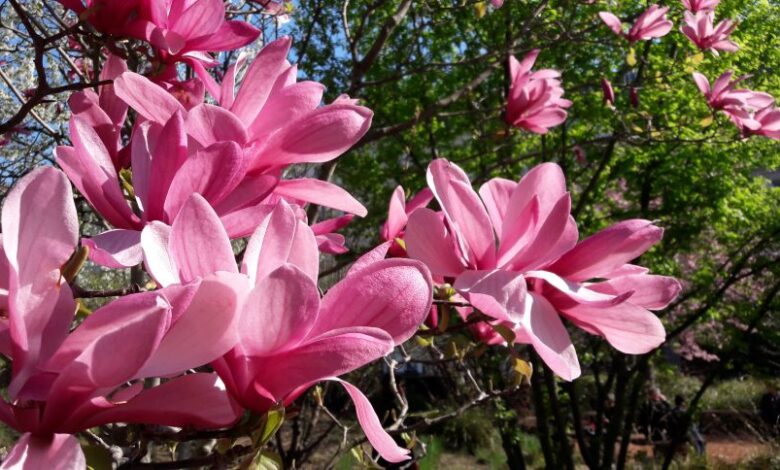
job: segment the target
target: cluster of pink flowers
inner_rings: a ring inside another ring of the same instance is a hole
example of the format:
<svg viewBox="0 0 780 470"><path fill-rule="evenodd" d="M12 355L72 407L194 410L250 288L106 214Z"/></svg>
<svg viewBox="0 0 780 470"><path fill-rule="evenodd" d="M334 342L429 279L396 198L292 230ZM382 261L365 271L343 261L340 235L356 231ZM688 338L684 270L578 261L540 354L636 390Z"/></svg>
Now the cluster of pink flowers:
<svg viewBox="0 0 780 470"><path fill-rule="evenodd" d="M665 337L663 325L650 310L665 308L678 294L681 285L673 278L648 274L647 269L629 263L661 239L663 231L649 221L637 219L620 222L580 242L576 224L570 213L571 201L562 172L557 165L548 163L533 168L518 183L500 178L491 179L475 193L466 174L455 164L439 158L430 164L427 175L428 185L442 209L438 212L420 206L409 215L391 208L387 226L395 226L394 234L401 235L409 257L423 261L430 269L436 284L451 284L458 297L491 318L488 323L476 324L475 334L489 345L506 341L494 328L499 324L514 331L516 343L529 343L553 371L568 381L581 375L575 349L560 318L564 317L587 332L605 337L612 346L626 354L646 353L661 344ZM474 313L471 307L460 310L465 318ZM396 195L390 205L398 207ZM399 228L405 220L404 232ZM381 249L387 251L388 241Z"/></svg>
<svg viewBox="0 0 780 470"><path fill-rule="evenodd" d="M2 319L1 351L13 360L13 375L8 390L10 402L0 402L0 420L24 433L1 468L41 468L45 465L84 467L84 456L72 434L102 424L120 421L178 426L223 427L236 423L244 408L263 413L276 403L288 403L319 380L339 380L355 402L358 418L374 448L388 461L404 460L408 451L398 447L382 428L367 398L354 386L335 378L389 353L395 345L409 338L423 321L431 305L431 281L428 269L415 260L392 260L363 263L320 299L317 283L319 256L314 233L283 200L268 209L250 239L239 271L225 227L209 202L196 191L187 198L170 225L156 220L146 225L141 236L146 268L161 288L120 298L89 315L73 332L68 333L76 308L72 293L60 271L78 244L78 221L69 182L61 171L42 167L20 180L9 195L2 210L2 291L7 318ZM144 378L168 377L162 385L144 389ZM210 362L218 373L184 373Z"/></svg>
<svg viewBox="0 0 780 470"><path fill-rule="evenodd" d="M776 107L774 98L769 94L746 89L735 89L736 84L749 77L743 76L732 80L733 71L725 71L710 87L709 80L701 73L695 72L693 76L695 83L705 97L710 108L714 111L722 111L738 127L743 136L759 135L775 140L780 139L780 111ZM681 31L701 50L710 50L717 56L719 51L737 52L739 46L728 38L735 28L735 23L731 20L722 21L713 27L714 12L720 0L682 0L686 9L685 16L686 25L681 27Z"/></svg>
<svg viewBox="0 0 780 470"><path fill-rule="evenodd" d="M86 461L74 434L102 424L121 422L214 428L232 426L247 409L261 414L278 405L287 406L317 382L328 380L342 384L354 403L360 425L380 456L391 463L406 460L409 453L385 432L368 399L356 387L337 377L383 357L412 336L430 314L434 323L433 284L454 289L454 300L470 303L459 311L465 320L480 311L489 320L472 325L474 334L485 343L529 343L556 375L570 381L580 374L579 362L562 317L625 353L644 354L664 342L664 327L652 311L666 307L681 290L678 282L629 263L660 240L663 230L647 220L625 220L581 241L561 168L548 162L532 169L518 182L495 177L475 192L465 171L444 159L433 160L427 171L428 186L408 201L402 187L394 190L380 245L356 261L342 280L322 295L318 289L320 253L345 253L345 238L336 232L367 209L339 185L310 178L285 178L291 165L327 162L343 154L366 134L374 114L345 94L322 106L323 85L310 81L297 82L297 68L288 61L291 39L283 38L266 45L250 65L241 54L218 81L206 70L217 63L209 53L236 49L256 39L260 32L247 23L227 20L222 0L119 1L101 0L59 0L99 32L112 37L132 37L149 42L162 64L186 63L198 76L181 82L172 66L153 79L132 71L121 57L109 54L99 75L103 85L71 95L70 145L56 148L56 163L63 169L38 168L17 182L2 207L0 263L0 352L12 361L12 377L0 409L0 420L23 434L0 468L84 468ZM540 51L535 49L519 61L510 57L511 84L505 118L509 124L541 135L565 121L571 101L564 99L559 71L531 70ZM94 263L110 268L142 267L154 282L144 290L109 302L72 328L77 304L65 273L80 242ZM743 127L769 135L780 119L767 110L772 97L734 88L727 78L706 91L712 107L739 116ZM625 37L631 42L665 35L671 27L664 8L654 6L640 16ZM111 228L80 241L71 183ZM309 227L305 207L309 203L346 213ZM231 241L246 238L246 246L238 263ZM285 2L260 1L262 7L280 14ZM603 13L604 20L623 35L618 19ZM614 104L614 91L604 79L605 100ZM498 329L512 330L514 338L499 335ZM435 198L440 210L426 208Z"/></svg>
<svg viewBox="0 0 780 470"><path fill-rule="evenodd" d="M244 237L252 232L267 211L269 201L282 197L302 205L309 202L364 216L366 209L347 192L333 184L308 178L282 179L281 174L290 164L328 161L340 155L361 138L370 126L372 112L345 96L328 105L319 107L324 87L314 82L296 82L296 68L285 59L291 42L285 37L266 46L248 69L238 93L234 94L235 69L229 72L219 89L220 107L203 102L202 86L197 98L189 95L181 102L176 95L140 75L128 71L120 59L111 57L102 73L114 83L102 87L98 95L90 91L75 93L70 101L74 111L70 127L73 146L57 148L57 162L94 208L115 228L85 241L95 262L110 267L129 267L141 262L140 238L143 227L153 221L171 222L193 191L203 195L219 215L231 239ZM121 147L120 130L129 106L139 115L129 145ZM122 167L131 166L134 196L129 202L125 197L119 174Z"/></svg>
<svg viewBox="0 0 780 470"><path fill-rule="evenodd" d="M320 252L345 252L344 237L334 232L367 210L338 185L309 178L282 178L290 164L325 162L341 155L367 132L373 113L345 95L322 107L322 84L296 81L297 68L286 60L291 40L284 38L267 45L247 69L238 91L235 80L246 61L241 56L218 84L204 69L201 80L155 82L130 70L121 58L109 54L99 77L112 83L71 96L70 145L56 148L56 160L65 172L49 168L37 169L18 182L3 206L0 286L5 316L0 319L0 349L14 364L7 402L0 402L0 420L24 434L1 468L83 468L84 458L74 433L110 422L127 422L214 428L233 425L247 408L261 414L276 404L286 405L322 379L341 382L355 404L359 422L379 454L391 463L407 459L409 451L398 446L383 429L369 402L359 389L337 377L384 356L414 334L432 308L431 273L420 261L365 258L354 266L348 276L321 297L317 286ZM209 61L204 53L245 44L247 27L224 19L222 1L173 2L158 10L165 2L110 2L70 5L108 35L142 31L164 60L185 61L196 70ZM100 308L69 333L76 309L73 294L61 271L80 242L71 182L112 228L82 242L94 262L114 269L143 264L158 288L125 296ZM310 202L348 213L309 227L304 208ZM230 240L250 237L239 269ZM136 18L117 32L110 18L122 11ZM123 126L131 108L136 116L129 139L123 139ZM144 389L144 378L163 377L162 385ZM210 364L216 372L186 372ZM218 104L205 102L207 90Z"/></svg>
<svg viewBox="0 0 780 470"><path fill-rule="evenodd" d="M711 50L716 57L719 51L735 52L739 49L738 45L729 39L729 35L734 31L736 25L733 20L723 20L713 27L714 19L714 12L720 0L707 0L703 1L683 0L683 6L687 9L684 16L686 25L681 26L680 31L684 34L701 50Z"/></svg>

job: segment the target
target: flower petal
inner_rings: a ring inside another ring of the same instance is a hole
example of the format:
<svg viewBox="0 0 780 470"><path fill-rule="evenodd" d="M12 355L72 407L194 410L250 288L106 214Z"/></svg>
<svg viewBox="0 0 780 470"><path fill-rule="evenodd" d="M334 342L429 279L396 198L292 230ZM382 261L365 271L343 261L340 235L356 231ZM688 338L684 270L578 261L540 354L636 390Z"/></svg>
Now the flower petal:
<svg viewBox="0 0 780 470"><path fill-rule="evenodd" d="M411 337L422 323L430 310L432 299L432 282L428 269L418 261L397 258L380 261L350 274L329 290L323 298L319 316L310 334L317 335L342 327L365 326L379 328L389 333L398 345Z"/></svg>
<svg viewBox="0 0 780 470"><path fill-rule="evenodd" d="M92 261L99 265L113 268L123 268L135 266L143 260L143 252L141 246L141 231L116 229L107 231L92 237L82 239L82 244L90 249L89 256Z"/></svg>

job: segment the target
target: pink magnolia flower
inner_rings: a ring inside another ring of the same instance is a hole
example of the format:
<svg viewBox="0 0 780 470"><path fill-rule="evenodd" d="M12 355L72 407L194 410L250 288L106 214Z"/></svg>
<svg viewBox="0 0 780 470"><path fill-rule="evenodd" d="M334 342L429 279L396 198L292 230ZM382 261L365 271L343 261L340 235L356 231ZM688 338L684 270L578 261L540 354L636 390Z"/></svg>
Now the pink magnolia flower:
<svg viewBox="0 0 780 470"><path fill-rule="evenodd" d="M684 34L701 50L711 50L716 56L719 50L724 51L734 52L739 49L738 45L728 38L737 25L731 20L725 20L720 22L713 28L714 13L710 12L699 12L697 13L685 12L685 25L681 26L680 30Z"/></svg>
<svg viewBox="0 0 780 470"><path fill-rule="evenodd" d="M641 40L648 40L662 37L669 33L673 25L673 23L665 17L670 7L661 7L657 5L652 5L637 18L626 34L623 29L623 25L620 20L613 14L609 12L600 12L599 15L603 22L618 35L623 37L631 43Z"/></svg>
<svg viewBox="0 0 780 470"><path fill-rule="evenodd" d="M774 106L770 106L756 112L748 119L733 119L737 125L741 127L742 132L744 136L759 135L766 137L773 140L780 140L780 109Z"/></svg>
<svg viewBox="0 0 780 470"><path fill-rule="evenodd" d="M189 195L197 191L209 201L220 216L231 238L243 237L251 233L265 212L265 199L273 191L277 196L313 203L363 216L367 210L346 191L331 183L309 178L278 180L281 174L290 164L328 161L342 154L366 133L371 121L372 112L344 97L327 106L319 106L323 87L315 82L295 83L295 68L285 60L290 43L286 37L265 47L247 72L239 94L230 100L227 83L221 98L224 107L201 103L189 109L162 87L135 73L125 72L116 78L113 85L115 94L139 114L141 123L136 125L128 150L132 165L132 192L129 205L123 190L131 181L121 181L106 144L82 114L71 118L72 147L59 147L56 152L58 163L89 202L115 229L84 241L91 249L90 256L96 263L111 267L133 266L141 261L140 232L145 224L157 220L170 224ZM140 216L133 211L130 204L135 206Z"/></svg>
<svg viewBox="0 0 780 470"><path fill-rule="evenodd" d="M560 83L560 72L549 69L544 69L532 72L531 68L541 50L536 49L528 53L520 63L513 57L509 58L511 82L506 112L506 121L511 125L539 134L544 134L548 132L550 127L554 127L564 122L567 116L565 109L571 106L571 101L562 98L564 91Z"/></svg>
<svg viewBox="0 0 780 470"><path fill-rule="evenodd" d="M406 460L408 451L397 446L384 431L368 400L356 387L335 378L388 354L394 346L410 338L422 322L431 304L431 279L427 268L417 261L396 259L367 264L356 263L345 279L333 286L321 300L317 287L318 249L314 234L287 203L280 201L261 223L249 241L241 265L241 273L246 277L247 293L238 326L241 336L237 346L213 364L233 396L243 407L262 413L278 402L287 405L315 383L324 380L337 380L344 385L356 406L358 419L369 440L384 459L393 462ZM171 226L155 222L146 227L142 238L148 270L160 285L171 285L216 272L238 273L228 236L210 205L200 195L192 195Z"/></svg>
<svg viewBox="0 0 780 470"><path fill-rule="evenodd" d="M225 3L221 0L173 0L169 1L141 0L140 16L128 24L125 30L128 35L147 41L156 48L162 61L169 64L179 61L200 65L213 66L218 64L207 52L235 50L252 42L260 36L261 32L250 24L242 21L225 21Z"/></svg>
<svg viewBox="0 0 780 470"><path fill-rule="evenodd" d="M709 81L703 74L696 72L693 73L693 77L699 90L704 94L707 99L708 105L714 110L722 110L726 111L730 109L740 108L752 111L765 108L774 104L774 98L767 93L757 92L747 89L736 89L735 86L740 82L750 77L746 75L732 80L733 72L729 70L725 72L715 80L711 87Z"/></svg>
<svg viewBox="0 0 780 470"><path fill-rule="evenodd" d="M714 11L720 1L721 0L682 0L682 3L685 9L693 13L696 13L702 11Z"/></svg>
<svg viewBox="0 0 780 470"><path fill-rule="evenodd" d="M603 99L604 103L608 103L610 105L614 105L615 99L615 95L614 90L610 82L605 78L601 78L601 86L603 94Z"/></svg>
<svg viewBox="0 0 780 470"><path fill-rule="evenodd" d="M0 468L84 468L85 460L77 439L72 434L110 422L133 422L176 426L225 427L240 417L216 374L208 373L180 375L183 371L206 364L236 345L239 292L234 289L234 279L224 273L196 279L185 285L127 296L108 304L92 313L73 332L69 332L76 308L69 286L61 277L60 270L77 245L78 223L68 178L53 168L38 168L20 180L8 195L2 210L2 253L0 257L4 298L0 351L14 363L7 401L0 400L0 420L23 434ZM145 377L175 377L154 388L144 388Z"/></svg>
<svg viewBox="0 0 780 470"><path fill-rule="evenodd" d="M748 77L746 75L731 81L732 71L727 71L718 78L711 87L706 77L698 72L694 72L693 76L697 86L707 99L708 104L712 110L721 111L738 127L744 136L761 135L777 140L776 115L775 100L769 93L758 92L747 89L735 89L736 84Z"/></svg>
<svg viewBox="0 0 780 470"><path fill-rule="evenodd" d="M570 199L561 169L556 164L543 164L534 168L517 183L499 178L491 180L474 193L467 176L459 167L445 160L435 160L428 168L428 183L443 210L438 213L422 207L409 216L405 237L409 256L426 263L434 275L451 283L457 292L483 313L513 329L518 342L530 343L549 367L565 380L573 380L581 371L574 348L560 319L562 315L587 332L605 337L618 350L631 354L646 353L663 342L665 335L663 325L648 309L664 308L679 292L679 283L672 278L648 275L646 269L626 264L661 239L662 230L645 220L631 220L619 223L579 243L576 225L570 214ZM595 284L587 281L596 278L604 280Z"/></svg>

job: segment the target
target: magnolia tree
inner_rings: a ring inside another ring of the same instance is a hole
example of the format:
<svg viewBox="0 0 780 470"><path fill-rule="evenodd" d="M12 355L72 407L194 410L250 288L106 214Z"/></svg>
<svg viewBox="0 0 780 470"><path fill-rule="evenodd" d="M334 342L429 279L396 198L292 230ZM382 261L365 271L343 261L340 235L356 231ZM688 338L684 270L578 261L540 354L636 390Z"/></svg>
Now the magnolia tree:
<svg viewBox="0 0 780 470"><path fill-rule="evenodd" d="M631 188L607 188L601 178L622 182L618 150L625 145L625 161L647 146L780 140L780 113L770 92L749 89L748 78L716 64L721 56L741 53L733 20L721 19L717 2L691 2L635 10L493 1L442 6L442 2L382 1L370 5L216 0L69 0L34 2L10 0L1 6L6 47L2 74L5 196L2 211L2 350L6 361L0 419L16 433L1 468L142 468L331 466L345 453L355 464L404 466L426 454L418 433L478 406L514 412L493 415L511 468L525 465L517 437L518 398L530 391L547 465L574 468L567 430L573 426L582 460L591 468L609 468L616 454L623 467L639 389L649 378L650 361L668 336L658 311L668 313L669 337L688 337L736 287L762 292L742 331L754 332L772 311L777 292L775 228L740 234L711 227L709 250L676 229L679 220L655 216L654 205L692 203L686 187L666 187L660 203L650 174L666 163L652 155L641 164L640 211L632 210ZM571 89L548 52L579 39L606 47L626 64L615 69L602 55L589 60L590 73ZM619 405L605 430L599 403L593 439L585 438L575 379L592 373L601 398L615 388ZM675 122L638 111L646 98L662 102L672 85L691 87L706 117ZM440 402L416 406L409 378L417 366L433 368ZM714 57L708 70L674 70L680 55L652 55L673 34L685 39L692 65ZM668 222L680 251L644 255L662 240ZM774 159L751 161L748 169L722 164L716 172L742 174L776 164ZM594 92L600 119L576 116ZM449 20L472 28L467 38L444 34ZM765 207L773 207L778 195L752 182ZM571 419L558 402L558 382L570 393ZM494 156L474 164L471 140ZM713 259L721 265L707 277L697 268ZM708 135L676 135L694 124ZM727 346L722 365L732 360L736 349ZM357 419L362 435L342 423ZM753 200L744 202L747 214L758 212ZM419 138L431 155L419 155ZM613 129L603 132L604 112ZM769 225L774 212L759 214Z"/></svg>

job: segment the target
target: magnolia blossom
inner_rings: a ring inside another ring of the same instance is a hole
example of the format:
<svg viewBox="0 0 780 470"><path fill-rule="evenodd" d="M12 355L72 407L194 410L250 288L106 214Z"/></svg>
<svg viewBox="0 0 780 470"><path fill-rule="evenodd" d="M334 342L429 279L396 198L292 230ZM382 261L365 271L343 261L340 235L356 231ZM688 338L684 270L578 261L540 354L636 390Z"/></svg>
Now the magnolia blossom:
<svg viewBox="0 0 780 470"><path fill-rule="evenodd" d="M671 30L673 23L665 17L670 7L661 7L657 5L652 5L638 17L628 31L624 32L622 23L615 15L609 12L600 12L599 15L603 22L613 30L616 34L625 38L631 43L641 40L646 40L663 37Z"/></svg>
<svg viewBox="0 0 780 470"><path fill-rule="evenodd" d="M780 109L774 106L770 106L756 112L748 119L738 119L734 120L737 125L741 125L742 134L746 136L755 135L760 135L775 140L780 140Z"/></svg>
<svg viewBox="0 0 780 470"><path fill-rule="evenodd" d="M717 55L718 51L725 51L734 52L739 49L738 45L727 37L732 33L736 26L732 20L725 20L720 22L713 28L714 13L710 12L699 12L697 13L685 12L685 19L686 25L681 26L680 30L684 34L701 50L712 50Z"/></svg>
<svg viewBox="0 0 780 470"><path fill-rule="evenodd" d="M741 108L751 111L765 108L774 104L774 99L770 94L762 92L758 92L747 89L736 89L735 86L750 76L742 76L732 80L733 72L729 70L725 72L717 78L711 88L709 81L703 74L696 72L693 73L693 77L699 90L704 94L707 99L708 105L714 110L726 110L736 108Z"/></svg>
<svg viewBox="0 0 780 470"><path fill-rule="evenodd" d="M706 77L698 72L694 72L693 77L700 91L704 94L711 109L715 111L722 111L736 125L745 136L760 135L774 139L778 139L777 116L777 111L774 105L775 101L771 94L744 89L735 89L736 84L748 77L744 76L732 80L733 71L726 71L711 86Z"/></svg>
<svg viewBox="0 0 780 470"><path fill-rule="evenodd" d="M604 103L608 103L610 105L614 105L615 99L615 94L612 85L606 78L602 78L600 82L603 94L603 99Z"/></svg>
<svg viewBox="0 0 780 470"><path fill-rule="evenodd" d="M685 9L693 13L696 13L702 11L714 11L720 1L721 0L682 0L682 3Z"/></svg>
<svg viewBox="0 0 780 470"><path fill-rule="evenodd" d="M483 313L515 330L517 342L530 343L549 367L563 379L572 380L581 373L574 348L559 316L564 317L587 332L605 337L610 344L622 352L632 354L646 353L661 344L665 337L663 325L649 310L664 308L679 292L679 283L672 278L649 275L645 268L627 264L660 240L663 231L648 221L636 219L618 223L578 243L578 231L570 212L571 201L561 169L555 164L542 164L531 170L519 183L499 178L490 180L475 193L466 174L456 165L441 159L431 163L428 170L428 183L441 207L440 213L422 207L409 216L405 237L409 257L426 262L434 276L451 283L459 294Z"/></svg>
<svg viewBox="0 0 780 470"><path fill-rule="evenodd" d="M132 37L146 41L156 49L160 60L168 65L182 60L192 65L213 66L219 63L207 53L237 49L256 40L261 33L257 28L243 21L226 21L225 16L225 3L221 0L83 0L57 0L64 6L73 11L99 31L121 37Z"/></svg>
<svg viewBox="0 0 780 470"><path fill-rule="evenodd" d="M195 62L211 66L219 64L207 52L235 50L252 42L262 33L257 29L244 21L225 21L225 3L221 0L185 0L157 1L143 0L139 13L139 18L129 23L125 30L128 35L147 41L156 48L161 60L167 64L182 60L191 64Z"/></svg>
<svg viewBox="0 0 780 470"><path fill-rule="evenodd" d="M402 449L384 432L368 400L357 388L334 377L353 370L390 353L395 346L410 338L424 320L432 301L430 272L420 262L402 259L356 263L345 279L333 286L322 299L317 288L319 260L315 235L286 202L280 201L261 223L248 242L239 275L228 236L217 215L203 197L196 194L191 196L170 226L155 221L144 229L142 241L148 271L161 286L172 286L218 272L225 272L242 277L239 284L244 289L245 301L238 323L241 336L235 348L213 364L233 397L244 407L262 413L277 403L289 404L313 384L322 380L336 380L342 383L356 405L358 419L371 443L385 460L396 462L407 459L408 450Z"/></svg>
<svg viewBox="0 0 780 470"><path fill-rule="evenodd" d="M511 81L505 119L511 125L539 134L544 134L548 132L550 127L554 127L564 122L567 116L565 109L571 106L571 101L562 98L564 91L559 80L560 74L557 70L543 69L534 72L530 71L541 50L537 49L527 54L520 63L514 57L510 57L509 62Z"/></svg>
<svg viewBox="0 0 780 470"><path fill-rule="evenodd" d="M328 161L340 155L364 135L370 125L372 112L347 98L341 98L331 105L321 106L322 86L314 82L295 83L296 68L286 61L290 40L285 38L265 47L247 71L239 93L234 97L230 75L223 84L222 107L204 103L188 108L162 87L135 73L125 72L114 78L113 93L136 111L141 119L134 129L130 145L116 152L132 162L132 180L121 178L110 149L116 145L116 137L93 125L98 121L83 113L75 114L70 121L72 147L59 147L56 151L57 161L85 197L114 229L87 240L92 260L108 267L132 266L141 262L140 233L145 224L157 220L170 224L190 194L197 192L205 197L220 216L231 238L243 237L251 233L265 213L266 199L271 193L297 201L310 202L363 216L367 210L346 191L331 183L309 178L279 180L281 174L290 164Z"/></svg>
<svg viewBox="0 0 780 470"><path fill-rule="evenodd" d="M233 289L231 276L223 273L199 278L180 286L123 297L91 313L73 332L68 332L77 308L68 284L61 278L60 269L77 246L78 224L72 193L66 176L52 168L38 168L20 180L7 197L2 210L2 249L0 264L4 305L0 351L11 360L13 367L7 402L0 400L0 420L23 434L0 468L85 468L85 459L74 433L111 422L132 422L177 426L222 427L231 425L240 417L217 375L209 373L181 375L184 371L207 364L236 345L239 293ZM154 388L144 388L144 377L175 377Z"/></svg>

